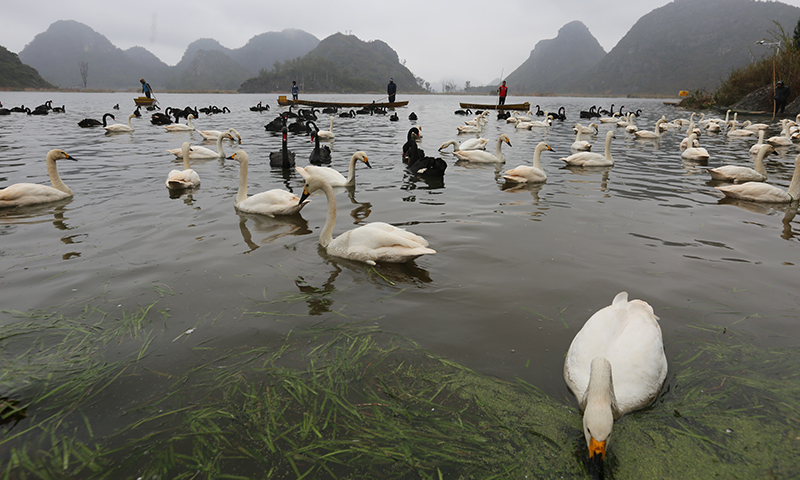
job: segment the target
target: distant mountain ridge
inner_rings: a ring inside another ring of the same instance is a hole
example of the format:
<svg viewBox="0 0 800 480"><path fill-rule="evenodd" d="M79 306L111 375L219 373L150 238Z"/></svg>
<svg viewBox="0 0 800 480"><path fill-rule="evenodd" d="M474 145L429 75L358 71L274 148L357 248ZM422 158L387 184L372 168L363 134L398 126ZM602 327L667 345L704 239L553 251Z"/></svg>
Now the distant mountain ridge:
<svg viewBox="0 0 800 480"><path fill-rule="evenodd" d="M399 60L397 53L384 42L377 40L365 42L352 35L337 33L322 40L317 47L301 58L278 65L274 70L261 72L258 77L252 78L243 83L240 92L261 93L287 90L293 81L297 81L305 93L321 92L350 93L369 92L385 92L389 79L393 77L399 92L410 93L420 93L424 91L420 82Z"/></svg>
<svg viewBox="0 0 800 480"><path fill-rule="evenodd" d="M800 17L800 8L774 1L736 0L676 0L643 16L600 62L570 84L572 91L583 94L606 95L676 95L681 90L695 91L701 89L713 90L729 75L732 69L749 63L751 59L773 54L770 47L759 46L754 43L770 36L767 32L775 30L777 21L786 32L792 32Z"/></svg>
<svg viewBox="0 0 800 480"><path fill-rule="evenodd" d="M5 89L23 89L27 88L50 89L55 87L43 79L35 69L23 63L18 57L18 55L9 51L0 45L0 88Z"/></svg>
<svg viewBox="0 0 800 480"><path fill-rule="evenodd" d="M515 95L523 92L531 94L542 93L568 94L573 92L575 77L583 74L602 60L607 53L581 21L574 21L565 25L559 30L556 38L539 41L531 52L529 58L506 78L507 83L512 88Z"/></svg>
<svg viewBox="0 0 800 480"><path fill-rule="evenodd" d="M181 61L175 66L168 66L143 47L133 47L125 51L114 46L106 37L83 24L72 20L62 20L54 23L44 32L37 35L18 55L21 61L40 71L43 78L61 88L83 88L83 80L78 66L79 62L87 62L89 67L87 87L97 89L129 89L137 87L139 78L146 78L156 89L189 90L237 90L244 80L256 74L262 69L269 69L276 62L304 55L320 42L315 36L299 30L285 30L281 32L268 32L251 38L246 45L237 49L227 49L212 39L200 39L189 45Z"/></svg>

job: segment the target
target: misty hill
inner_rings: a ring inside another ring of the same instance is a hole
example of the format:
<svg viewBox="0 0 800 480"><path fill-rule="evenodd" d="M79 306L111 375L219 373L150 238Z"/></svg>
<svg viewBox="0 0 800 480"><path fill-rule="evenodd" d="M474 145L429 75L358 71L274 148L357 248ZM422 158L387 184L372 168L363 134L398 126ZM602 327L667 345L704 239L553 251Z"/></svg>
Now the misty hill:
<svg viewBox="0 0 800 480"><path fill-rule="evenodd" d="M556 38L544 40L537 43L526 61L505 78L514 94L558 93L562 94L573 93L574 80L599 63L607 53L582 22L574 21L565 25L560 29Z"/></svg>
<svg viewBox="0 0 800 480"><path fill-rule="evenodd" d="M270 68L276 62L304 55L320 43L316 37L300 30L285 30L281 32L268 32L254 37L244 46L238 49L227 49L212 39L200 39L189 46L181 61L174 67L168 66L143 47L134 47L124 51L116 47L105 37L84 24L70 20L62 20L54 23L44 32L37 35L18 55L21 61L39 70L43 78L60 88L83 88L83 82L79 67L81 61L89 64L87 87L95 89L138 89L138 78L146 78L156 90L236 90L244 79L254 75L261 69Z"/></svg>
<svg viewBox="0 0 800 480"><path fill-rule="evenodd" d="M256 77L250 79L243 83L240 91L253 93L280 92L289 90L292 81L297 81L305 93L322 92L350 93L355 92L384 92L391 77L398 86L398 92L417 93L424 91L418 79L400 62L397 53L384 42L377 40L365 42L352 35L336 33L321 41L317 47L301 58L276 64L274 71L263 71Z"/></svg>
<svg viewBox="0 0 800 480"><path fill-rule="evenodd" d="M51 84L44 80L35 69L21 62L17 54L10 52L4 47L0 46L0 88L7 89L24 89L28 88L47 89L55 88Z"/></svg>
<svg viewBox="0 0 800 480"><path fill-rule="evenodd" d="M770 38L768 32L777 28L773 21L778 21L786 32L792 32L800 16L800 8L777 2L762 2L751 0L676 0L671 3L656 9L641 18L608 54L603 60L570 86L573 92L586 94L609 95L676 95L681 90L714 89L735 68L749 63L752 59L772 54L772 47L755 45L756 41Z"/></svg>

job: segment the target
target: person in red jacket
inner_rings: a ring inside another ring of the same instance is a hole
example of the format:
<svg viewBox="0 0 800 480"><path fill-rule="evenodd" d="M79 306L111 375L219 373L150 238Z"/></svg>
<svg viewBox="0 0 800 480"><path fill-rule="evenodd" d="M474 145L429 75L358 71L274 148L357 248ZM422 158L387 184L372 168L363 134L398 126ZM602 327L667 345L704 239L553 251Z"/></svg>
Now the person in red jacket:
<svg viewBox="0 0 800 480"><path fill-rule="evenodd" d="M504 105L506 99L508 88L506 85L506 81L503 81L501 86L500 86L498 90L499 100L498 104L500 105Z"/></svg>

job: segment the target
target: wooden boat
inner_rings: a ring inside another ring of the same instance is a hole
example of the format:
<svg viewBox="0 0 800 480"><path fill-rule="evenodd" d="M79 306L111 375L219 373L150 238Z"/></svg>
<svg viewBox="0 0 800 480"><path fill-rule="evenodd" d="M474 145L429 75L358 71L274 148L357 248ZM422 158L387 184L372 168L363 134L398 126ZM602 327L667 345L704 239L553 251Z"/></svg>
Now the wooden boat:
<svg viewBox="0 0 800 480"><path fill-rule="evenodd" d="M134 98L135 105L140 106L152 106L156 101L156 99L143 96L138 97Z"/></svg>
<svg viewBox="0 0 800 480"><path fill-rule="evenodd" d="M312 107L327 107L350 108L359 108L372 106L384 108L402 107L408 105L409 101L391 102L330 102L307 100L291 100L284 96L278 96L278 104L281 106L300 105Z"/></svg>
<svg viewBox="0 0 800 480"><path fill-rule="evenodd" d="M477 110L481 109L486 110L530 110L530 103L528 102L517 104L508 104L502 105L492 104L488 104L466 103L463 102L459 104L461 108L468 108L472 110Z"/></svg>

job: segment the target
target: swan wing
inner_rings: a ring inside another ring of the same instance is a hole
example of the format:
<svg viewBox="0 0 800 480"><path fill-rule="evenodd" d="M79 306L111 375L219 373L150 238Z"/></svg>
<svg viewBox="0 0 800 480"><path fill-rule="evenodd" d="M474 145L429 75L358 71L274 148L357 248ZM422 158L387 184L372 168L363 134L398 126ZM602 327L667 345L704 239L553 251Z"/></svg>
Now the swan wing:
<svg viewBox="0 0 800 480"><path fill-rule="evenodd" d="M249 197L235 206L241 212L265 215L272 217L276 215L291 215L299 212L310 200L300 203L300 198L288 191L279 189L272 189Z"/></svg>
<svg viewBox="0 0 800 480"><path fill-rule="evenodd" d="M738 183L751 182L762 182L766 180L765 176L760 174L754 169L747 167L728 165L723 166L707 170L714 180L727 181Z"/></svg>
<svg viewBox="0 0 800 480"><path fill-rule="evenodd" d="M427 248L428 243L424 238L400 228L395 227L381 222L375 222L346 232L334 239L327 247L327 251L331 254L362 261L371 264L380 261L395 263L401 263L409 261L422 255L436 253L433 249Z"/></svg>
<svg viewBox="0 0 800 480"><path fill-rule="evenodd" d="M519 183L538 183L545 182L547 178L546 173L540 169L535 167L524 165L522 165L503 172L503 178L510 182Z"/></svg>
<svg viewBox="0 0 800 480"><path fill-rule="evenodd" d="M745 200L768 203L785 203L793 201L790 195L781 188L761 182L747 182L745 183L719 186L715 187L728 197Z"/></svg>
<svg viewBox="0 0 800 480"><path fill-rule="evenodd" d="M190 188L195 187L200 185L200 179L198 174L192 169L188 169L184 170L171 170L166 181L166 186L173 189Z"/></svg>
<svg viewBox="0 0 800 480"><path fill-rule="evenodd" d="M579 152L564 158L559 159L570 165L581 166L605 166L610 164L604 155L593 152Z"/></svg>
<svg viewBox="0 0 800 480"><path fill-rule="evenodd" d="M485 149L487 144L489 140L484 138L472 138L474 139L469 139L460 144L459 150L481 150Z"/></svg>
<svg viewBox="0 0 800 480"><path fill-rule="evenodd" d="M469 150L465 151L459 150L454 152L455 155L458 159L467 161L476 162L482 162L486 163L495 162L501 162L495 155L489 153L482 150Z"/></svg>
<svg viewBox="0 0 800 480"><path fill-rule="evenodd" d="M304 168L296 167L296 169L305 180L311 175L318 175L322 177L332 186L345 186L348 180L340 173L332 168L309 165Z"/></svg>
<svg viewBox="0 0 800 480"><path fill-rule="evenodd" d="M50 186L30 183L19 183L10 186L0 191L0 208L18 206L31 205L56 201L71 197L72 195Z"/></svg>

